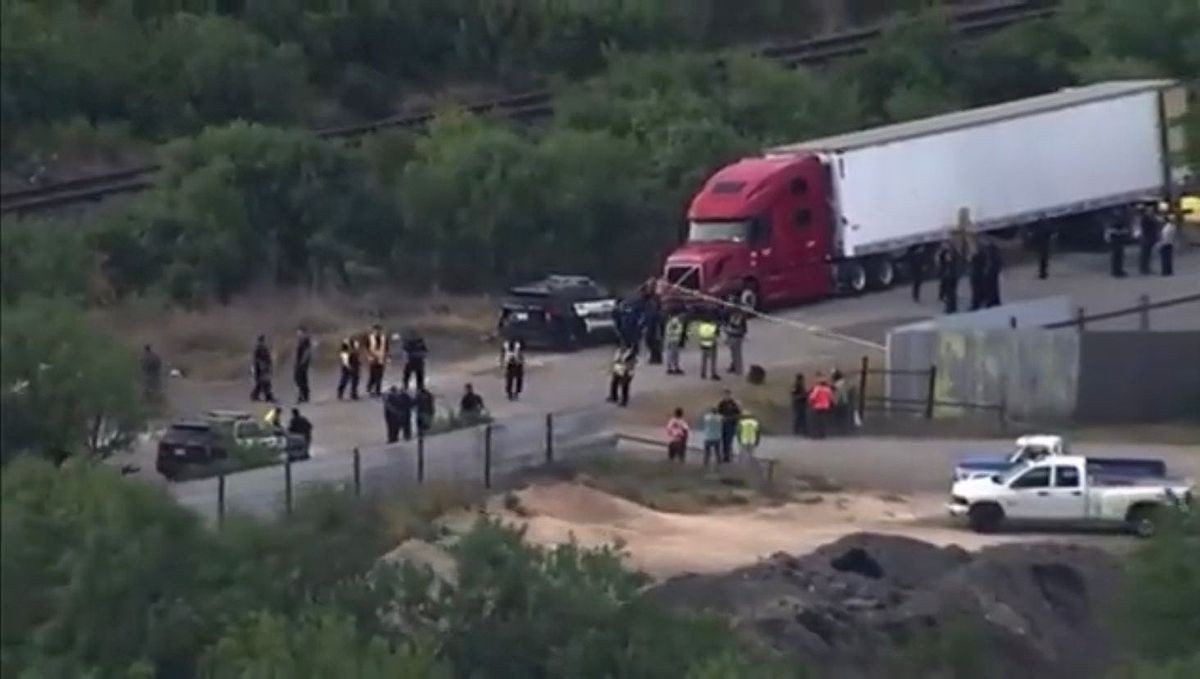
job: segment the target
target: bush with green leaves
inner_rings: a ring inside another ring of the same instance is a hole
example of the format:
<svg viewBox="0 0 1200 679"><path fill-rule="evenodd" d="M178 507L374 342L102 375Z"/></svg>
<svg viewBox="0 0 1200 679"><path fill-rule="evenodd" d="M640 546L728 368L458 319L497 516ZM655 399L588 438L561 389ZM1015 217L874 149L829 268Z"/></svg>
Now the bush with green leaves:
<svg viewBox="0 0 1200 679"><path fill-rule="evenodd" d="M113 469L80 461L61 468L28 458L8 465L3 476L0 594L5 602L0 633L0 671L6 676L369 677L643 677L746 678L795 676L768 656L747 647L721 621L665 611L643 596L644 578L624 569L616 551L588 551L569 544L545 550L526 545L518 533L493 523L481 522L452 548L458 577L437 585L431 571L377 561L388 546L382 517L345 494L324 489L301 499L292 517L271 526L232 516L221 530L208 529L160 489L123 478Z"/></svg>

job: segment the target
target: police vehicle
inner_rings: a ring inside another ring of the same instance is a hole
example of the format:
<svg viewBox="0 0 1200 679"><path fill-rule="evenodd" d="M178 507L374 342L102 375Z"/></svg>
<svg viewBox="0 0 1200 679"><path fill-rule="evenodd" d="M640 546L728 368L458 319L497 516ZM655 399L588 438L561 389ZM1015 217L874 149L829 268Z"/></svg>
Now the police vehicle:
<svg viewBox="0 0 1200 679"><path fill-rule="evenodd" d="M591 342L615 340L616 336L613 313L618 301L606 288L586 276L553 275L541 280L510 288L502 306L499 324L499 334L504 339L519 339L528 347L544 347L569 350Z"/></svg>

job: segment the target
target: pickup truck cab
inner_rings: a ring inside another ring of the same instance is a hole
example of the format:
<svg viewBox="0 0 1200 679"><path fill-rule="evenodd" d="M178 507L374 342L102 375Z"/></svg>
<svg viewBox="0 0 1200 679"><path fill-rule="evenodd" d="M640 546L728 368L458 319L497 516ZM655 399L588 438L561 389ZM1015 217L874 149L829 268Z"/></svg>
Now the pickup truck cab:
<svg viewBox="0 0 1200 679"><path fill-rule="evenodd" d="M1110 476L1085 457L1065 455L1048 457L991 476L971 478L954 482L947 509L952 517L965 518L970 527L977 532L992 532L1005 523L1124 527L1140 536L1148 536L1154 533L1160 511L1166 507L1190 505L1192 492L1190 482L1166 479L1134 479Z"/></svg>
<svg viewBox="0 0 1200 679"><path fill-rule="evenodd" d="M1006 454L965 456L955 466L953 481L974 478L985 478L1046 458L1072 455L1067 441L1063 436L1054 434L1031 434L1017 438L1013 449ZM1093 458L1088 458L1090 467L1107 475L1134 478L1163 478L1166 474L1166 465L1160 460L1149 458Z"/></svg>
<svg viewBox="0 0 1200 679"><path fill-rule="evenodd" d="M156 460L156 470L170 481L198 478L217 474L228 466L231 452L236 448L257 449L277 453L280 461L286 458L295 461L309 459L309 443L303 437L273 429L249 413L234 411L211 411L202 418L176 421L169 426L159 441Z"/></svg>

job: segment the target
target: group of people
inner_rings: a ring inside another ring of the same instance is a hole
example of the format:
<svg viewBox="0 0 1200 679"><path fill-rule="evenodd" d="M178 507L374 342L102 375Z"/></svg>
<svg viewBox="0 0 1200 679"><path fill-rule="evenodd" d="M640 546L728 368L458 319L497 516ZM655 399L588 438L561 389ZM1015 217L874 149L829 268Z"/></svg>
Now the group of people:
<svg viewBox="0 0 1200 679"><path fill-rule="evenodd" d="M752 462L755 458L755 452L761 440L761 426L757 418L734 399L731 392L726 389L719 402L702 416L703 454L703 465L732 463L735 442L739 459ZM668 446L668 460L683 463L686 459L686 453L690 436L690 426L681 408L676 408L666 426Z"/></svg>
<svg viewBox="0 0 1200 679"><path fill-rule="evenodd" d="M650 365L663 364L665 355L666 375L683 375L682 354L689 337L694 337L700 353L700 375L701 379L720 380L719 347L723 342L729 350L728 374L742 375L745 367L743 349L748 330L748 313L734 303L703 313L664 309L662 282L652 279L641 287L633 299L621 302L614 312L614 324L618 337L618 344L611 367L608 401L627 407L630 389L639 358L639 349L644 340Z"/></svg>
<svg viewBox="0 0 1200 679"><path fill-rule="evenodd" d="M1159 273L1163 276L1173 276L1174 250L1177 228L1166 203L1138 205L1114 214L1106 227L1104 236L1110 251L1110 274L1115 277L1125 277L1125 250L1129 243L1136 242L1138 246L1138 268L1142 275L1152 275L1154 255L1157 250L1159 265Z"/></svg>
<svg viewBox="0 0 1200 679"><path fill-rule="evenodd" d="M856 387L848 382L841 371L834 367L828 377L818 371L815 382L810 388L803 373L796 374L791 391L792 427L793 434L799 436L807 435L815 439L824 439L829 433L849 431L858 424L854 407L856 400Z"/></svg>
<svg viewBox="0 0 1200 679"><path fill-rule="evenodd" d="M947 314L956 313L959 309L959 282L966 271L970 287L970 311L1001 305L1000 277L1004 266L999 247L993 239L986 237L978 237L972 240L965 238L956 243L954 239L948 239L939 246L934 255L934 268L938 283L938 298ZM914 302L921 302L921 290L927 266L928 251L924 246L919 245L911 247L907 256L911 279L911 294Z"/></svg>

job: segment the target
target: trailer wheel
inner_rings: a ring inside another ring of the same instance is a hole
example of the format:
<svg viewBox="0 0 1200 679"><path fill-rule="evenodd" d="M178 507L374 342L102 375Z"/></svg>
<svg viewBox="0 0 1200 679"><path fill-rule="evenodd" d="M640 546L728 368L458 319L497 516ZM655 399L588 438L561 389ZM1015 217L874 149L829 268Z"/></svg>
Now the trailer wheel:
<svg viewBox="0 0 1200 679"><path fill-rule="evenodd" d="M893 286L896 281L896 271L894 263L889 256L884 255L875 259L871 264L871 282L874 289L885 290Z"/></svg>
<svg viewBox="0 0 1200 679"><path fill-rule="evenodd" d="M993 503L981 503L971 507L968 513L968 523L971 529L978 533L992 533L998 528L1004 517L1001 507Z"/></svg>
<svg viewBox="0 0 1200 679"><path fill-rule="evenodd" d="M744 284L742 290L738 293L737 298L738 304L743 307L753 310L759 310L761 303L761 297L757 283L752 280L747 280Z"/></svg>
<svg viewBox="0 0 1200 679"><path fill-rule="evenodd" d="M854 295L859 295L865 292L868 288L868 274L862 262L856 261L845 264L845 284L850 293Z"/></svg>

